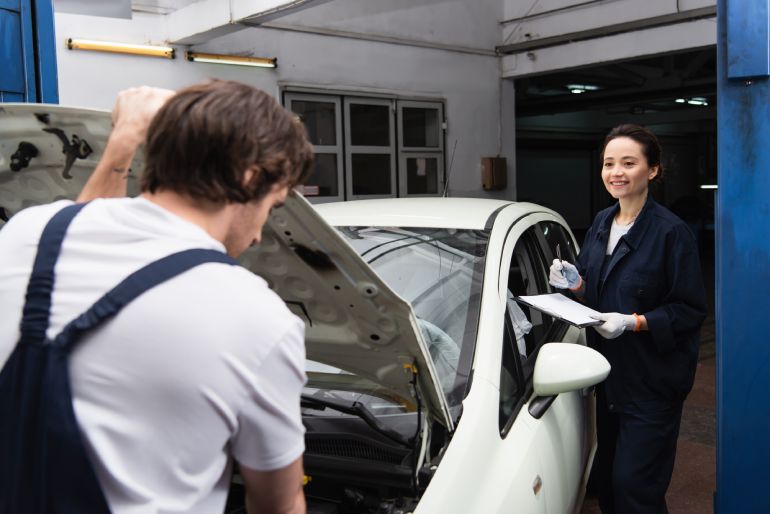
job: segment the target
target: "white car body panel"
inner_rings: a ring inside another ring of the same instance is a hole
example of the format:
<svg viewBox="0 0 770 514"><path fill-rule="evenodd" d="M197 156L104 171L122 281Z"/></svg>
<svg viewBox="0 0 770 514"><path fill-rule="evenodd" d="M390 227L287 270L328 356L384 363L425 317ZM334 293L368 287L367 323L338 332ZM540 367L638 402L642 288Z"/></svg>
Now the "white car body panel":
<svg viewBox="0 0 770 514"><path fill-rule="evenodd" d="M386 284L333 228L326 224L309 203L299 194L292 192L282 207L273 211L263 231L263 241L240 256L240 264L265 278L270 285L306 324L306 342L308 358L324 364L336 366L385 386L406 403L415 403L411 383L413 366L417 367L417 375L428 410L438 421L451 430L453 426L439 380L411 307Z"/></svg>
<svg viewBox="0 0 770 514"><path fill-rule="evenodd" d="M427 198L403 198L398 200L398 209L394 209L392 199L351 201L347 202L320 204L315 206L318 211L331 226L426 227L468 229L483 229L492 213L499 208L513 205L507 201L466 198L453 198L448 202L443 198L431 197Z"/></svg>
<svg viewBox="0 0 770 514"><path fill-rule="evenodd" d="M76 197L98 162L112 128L110 112L87 109L77 109L55 105L7 103L0 105L0 206L4 208L7 214L13 214L25 207L60 199ZM55 134L44 129L58 129L70 144L75 135L93 151L83 158L76 158L66 173L70 178L65 178L65 157L63 141ZM33 144L38 153L22 170L11 171L12 160L22 142ZM138 193L137 172L128 176L128 191L131 196ZM142 169L144 161L138 151L130 168L135 172Z"/></svg>
<svg viewBox="0 0 770 514"><path fill-rule="evenodd" d="M518 419L505 439L501 438L497 425L498 389L487 381L474 378L474 383L463 405L463 416L447 450L414 514L432 514L503 513L507 512L546 513L546 496L542 490L536 495L532 487L539 474L540 464L537 445L533 444L534 434L531 426Z"/></svg>

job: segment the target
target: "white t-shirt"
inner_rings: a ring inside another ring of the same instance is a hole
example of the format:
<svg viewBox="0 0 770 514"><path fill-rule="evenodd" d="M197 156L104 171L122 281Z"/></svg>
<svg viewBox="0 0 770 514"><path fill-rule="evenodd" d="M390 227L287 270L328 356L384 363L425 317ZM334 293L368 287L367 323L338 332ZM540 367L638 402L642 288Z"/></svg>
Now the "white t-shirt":
<svg viewBox="0 0 770 514"><path fill-rule="evenodd" d="M621 237L628 233L632 226L633 226L633 222L629 224L625 225L620 225L614 220L613 220L608 240L606 251L606 255L612 255L613 252L619 241Z"/></svg>
<svg viewBox="0 0 770 514"><path fill-rule="evenodd" d="M84 337L71 355L70 366L75 411L91 460L111 508L117 514L223 512L229 483L232 454L239 463L256 471L283 468L302 455L304 444L299 399L305 380L304 325L267 286L265 281L242 267L207 262L145 292L95 332ZM223 245L196 226L142 198L94 200L77 215L68 229L57 266L49 336L57 335L66 324L132 272L161 257L189 248L207 248L224 251ZM64 201L20 211L0 231L0 363L4 364L19 339L19 325L27 284L42 229L53 214L70 202Z"/></svg>

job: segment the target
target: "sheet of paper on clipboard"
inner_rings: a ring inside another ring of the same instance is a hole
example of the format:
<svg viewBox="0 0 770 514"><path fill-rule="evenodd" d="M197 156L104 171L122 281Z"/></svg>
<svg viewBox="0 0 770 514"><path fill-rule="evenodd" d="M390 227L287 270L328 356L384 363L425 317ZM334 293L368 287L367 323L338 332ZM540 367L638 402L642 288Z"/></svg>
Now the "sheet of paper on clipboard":
<svg viewBox="0 0 770 514"><path fill-rule="evenodd" d="M600 325L602 321L593 319L591 316L600 313L559 293L548 294L516 297L517 301L550 315L563 320L577 327L582 328L589 326Z"/></svg>

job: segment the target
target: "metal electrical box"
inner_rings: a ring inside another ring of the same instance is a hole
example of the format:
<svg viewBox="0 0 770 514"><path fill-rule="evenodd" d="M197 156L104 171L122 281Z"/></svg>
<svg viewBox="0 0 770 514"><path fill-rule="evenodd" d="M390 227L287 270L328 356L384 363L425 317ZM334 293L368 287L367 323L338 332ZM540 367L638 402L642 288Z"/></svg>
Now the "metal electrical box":
<svg viewBox="0 0 770 514"><path fill-rule="evenodd" d="M507 164L506 157L483 157L481 160L481 172L482 186L484 190L501 190L507 188Z"/></svg>

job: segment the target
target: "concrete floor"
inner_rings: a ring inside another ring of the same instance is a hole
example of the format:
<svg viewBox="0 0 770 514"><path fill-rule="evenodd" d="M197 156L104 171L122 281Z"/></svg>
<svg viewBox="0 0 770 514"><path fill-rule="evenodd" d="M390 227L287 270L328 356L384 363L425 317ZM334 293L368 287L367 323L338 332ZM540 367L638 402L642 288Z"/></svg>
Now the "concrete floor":
<svg viewBox="0 0 770 514"><path fill-rule="evenodd" d="M709 315L702 328L700 354L693 388L685 402L672 481L667 494L667 503L670 514L713 514L713 494L716 489L716 385L713 256L702 256L704 279L709 297ZM580 514L600 514L597 498L587 497Z"/></svg>

